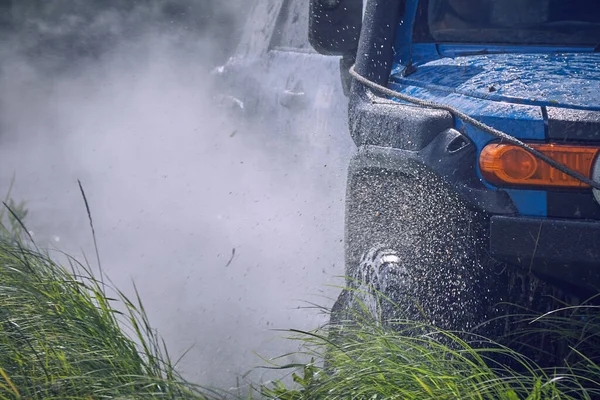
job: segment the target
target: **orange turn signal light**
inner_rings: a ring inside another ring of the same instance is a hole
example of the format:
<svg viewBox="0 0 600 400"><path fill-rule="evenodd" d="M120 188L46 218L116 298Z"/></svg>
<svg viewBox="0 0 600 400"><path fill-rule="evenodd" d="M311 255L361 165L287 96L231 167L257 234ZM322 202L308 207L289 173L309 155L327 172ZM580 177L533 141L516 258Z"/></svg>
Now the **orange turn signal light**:
<svg viewBox="0 0 600 400"><path fill-rule="evenodd" d="M527 186L550 187L579 188L586 188L591 187L557 170L520 147L510 144L489 144L481 152L479 162L481 172L484 179L490 183L499 186ZM528 144L533 148L571 169L591 178L595 159L600 151L600 147L590 146L555 144Z"/></svg>

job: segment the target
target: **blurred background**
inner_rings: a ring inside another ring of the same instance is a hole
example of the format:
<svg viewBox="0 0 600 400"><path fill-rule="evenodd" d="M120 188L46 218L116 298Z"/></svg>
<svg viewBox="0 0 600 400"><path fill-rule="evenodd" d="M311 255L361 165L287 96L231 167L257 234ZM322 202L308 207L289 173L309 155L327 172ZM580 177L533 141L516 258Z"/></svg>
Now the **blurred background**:
<svg viewBox="0 0 600 400"><path fill-rule="evenodd" d="M96 266L89 220L76 180L81 180L91 207L103 271L122 290L131 295L135 281L153 324L163 336L174 359L191 348L179 366L185 377L199 383L227 388L236 385L236 378L262 362L255 353L268 358L295 350L277 329L313 329L327 321L327 316L306 301L330 307L343 281L343 207L346 168L353 146L346 130L346 99L342 97L336 58L315 70L302 25L288 36L283 18L294 24L305 8L290 1L147 0L88 2L73 0L0 0L0 188L6 192L14 178L13 199L27 201L27 226L41 247L65 251ZM279 32L277 56L252 51L273 39L268 27ZM276 16L255 8L276 4ZM259 369L250 376L268 380L268 373ZM311 91L310 77L318 77L318 90Z"/></svg>

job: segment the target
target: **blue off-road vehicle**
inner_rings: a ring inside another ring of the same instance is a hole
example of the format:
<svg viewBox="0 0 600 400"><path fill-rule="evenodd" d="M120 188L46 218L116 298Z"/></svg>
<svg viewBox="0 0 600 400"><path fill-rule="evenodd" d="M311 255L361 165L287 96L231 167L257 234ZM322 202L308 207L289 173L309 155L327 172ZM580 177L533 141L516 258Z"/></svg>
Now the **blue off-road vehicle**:
<svg viewBox="0 0 600 400"><path fill-rule="evenodd" d="M348 174L346 216L346 264L351 286L358 281L375 288L396 303L392 308L375 303L372 310L384 317L428 318L430 322L446 328L469 331L497 314L503 301L540 311L548 299L566 297L579 302L600 291L600 2L583 0L367 0L311 0L309 38L313 47L322 54L341 56L341 74L349 95L349 130L358 150L351 162ZM357 291L345 291L334 307L334 316L351 305Z"/></svg>

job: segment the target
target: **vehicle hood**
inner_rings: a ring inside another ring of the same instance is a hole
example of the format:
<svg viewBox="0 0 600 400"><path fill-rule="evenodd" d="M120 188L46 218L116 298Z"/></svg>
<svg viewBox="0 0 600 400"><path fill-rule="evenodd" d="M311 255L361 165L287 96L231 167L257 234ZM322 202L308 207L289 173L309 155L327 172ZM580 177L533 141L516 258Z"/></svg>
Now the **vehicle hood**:
<svg viewBox="0 0 600 400"><path fill-rule="evenodd" d="M392 75L392 82L403 85L420 87L489 100L512 103L600 111L600 53L540 54L511 54L496 54L474 55L439 59L414 65L416 70L405 77L395 71Z"/></svg>

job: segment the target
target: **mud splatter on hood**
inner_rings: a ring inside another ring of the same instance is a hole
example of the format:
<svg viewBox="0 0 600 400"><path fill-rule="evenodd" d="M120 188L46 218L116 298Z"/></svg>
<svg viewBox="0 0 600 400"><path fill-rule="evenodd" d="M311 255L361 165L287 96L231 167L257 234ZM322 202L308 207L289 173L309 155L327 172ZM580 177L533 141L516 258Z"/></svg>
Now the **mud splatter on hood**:
<svg viewBox="0 0 600 400"><path fill-rule="evenodd" d="M558 54L491 54L439 59L416 65L416 71L403 78L399 73L393 73L392 81L400 84L427 88L490 100L521 104L540 105L591 110L600 110L600 53Z"/></svg>

